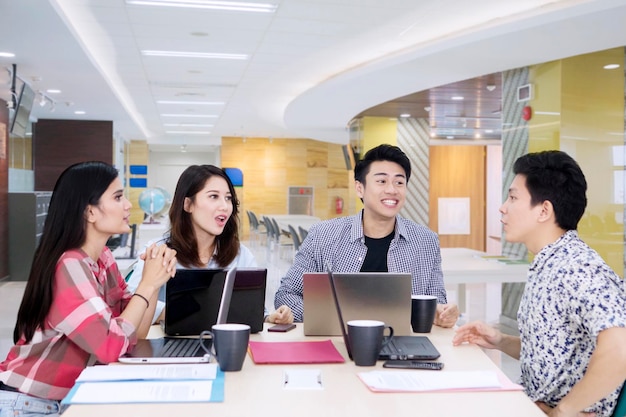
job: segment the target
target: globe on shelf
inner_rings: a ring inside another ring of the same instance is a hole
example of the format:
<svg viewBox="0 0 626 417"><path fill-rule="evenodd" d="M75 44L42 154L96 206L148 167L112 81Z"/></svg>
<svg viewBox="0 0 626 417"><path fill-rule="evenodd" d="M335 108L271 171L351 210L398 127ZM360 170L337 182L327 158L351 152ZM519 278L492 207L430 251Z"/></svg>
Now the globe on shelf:
<svg viewBox="0 0 626 417"><path fill-rule="evenodd" d="M147 216L144 223L152 224L159 223L154 219L164 214L168 210L171 203L171 199L168 192L160 187L145 189L139 196L139 206Z"/></svg>
<svg viewBox="0 0 626 417"><path fill-rule="evenodd" d="M163 195L165 199L165 203L162 209L157 212L154 216L158 218L167 214L171 205L172 199L170 193L164 188L156 185L155 189L160 190Z"/></svg>

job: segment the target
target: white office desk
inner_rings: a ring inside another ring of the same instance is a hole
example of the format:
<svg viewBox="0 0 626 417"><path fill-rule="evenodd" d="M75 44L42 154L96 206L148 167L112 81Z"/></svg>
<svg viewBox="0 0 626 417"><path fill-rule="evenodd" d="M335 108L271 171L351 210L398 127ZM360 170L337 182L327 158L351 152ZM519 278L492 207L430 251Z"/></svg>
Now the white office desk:
<svg viewBox="0 0 626 417"><path fill-rule="evenodd" d="M148 417L197 416L263 416L282 417L292 416L305 417L358 416L363 417L387 415L397 417L435 416L440 417L537 417L546 416L527 397L522 391L494 392L406 393L372 393L357 376L357 372L382 369L382 361L374 367L356 367L348 358L346 364L282 365L255 365L248 356L241 372L226 372L224 403L73 405L64 413L63 417L100 417L123 416ZM481 349L473 345L451 346L452 329L443 329L436 327L429 336L441 354L440 360L446 364L443 372L455 370L491 370L497 368ZM283 374L285 369L321 369L323 390L283 390ZM292 341L303 340L302 325L298 324L296 329L287 333L269 333L265 331L251 336L252 340L265 341ZM342 355L347 358L344 344L341 338L332 338L335 345ZM323 340L328 338L308 337L305 340ZM155 336L160 333L157 327L151 334ZM433 372L433 371L408 371L407 372Z"/></svg>
<svg viewBox="0 0 626 417"><path fill-rule="evenodd" d="M441 248L443 277L447 288L458 290L458 304L461 312L469 315L470 320L480 318L489 322L498 321L501 311L501 283L526 282L529 264L506 264L483 258L487 253L467 248ZM468 299L472 295L465 290L467 284L472 284L472 291L480 291L484 292L481 298L485 300L484 305L484 311L479 311L476 315L469 312L470 303Z"/></svg>

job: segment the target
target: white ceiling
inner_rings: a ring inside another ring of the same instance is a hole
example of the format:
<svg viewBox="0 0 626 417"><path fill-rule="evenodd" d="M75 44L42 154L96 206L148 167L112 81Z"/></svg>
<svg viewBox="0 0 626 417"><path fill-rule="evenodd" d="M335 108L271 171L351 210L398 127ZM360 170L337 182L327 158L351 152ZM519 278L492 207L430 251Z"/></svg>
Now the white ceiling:
<svg viewBox="0 0 626 417"><path fill-rule="evenodd" d="M113 120L116 134L126 139L146 139L153 150L175 149L184 143L192 147L220 145L222 136L312 138L337 143L348 143L347 124L355 115L382 102L464 79L589 52L626 45L626 0L524 0L515 2L498 0L266 0L278 6L275 13L249 13L211 10L129 5L122 0L0 0L0 52L14 52L15 58L0 58L0 68L17 64L17 75L36 90L61 89L61 94L46 94L56 102L54 107L34 105L32 118ZM247 60L153 57L142 56L141 50L247 54ZM157 104L158 100L208 101L225 103L220 105L183 105ZM9 100L9 71L0 71L0 97ZM214 125L210 127L164 126L190 122ZM189 114L215 117L185 118L163 114ZM171 131L210 131L210 133L165 133ZM74 115L75 110L85 110L86 115Z"/></svg>

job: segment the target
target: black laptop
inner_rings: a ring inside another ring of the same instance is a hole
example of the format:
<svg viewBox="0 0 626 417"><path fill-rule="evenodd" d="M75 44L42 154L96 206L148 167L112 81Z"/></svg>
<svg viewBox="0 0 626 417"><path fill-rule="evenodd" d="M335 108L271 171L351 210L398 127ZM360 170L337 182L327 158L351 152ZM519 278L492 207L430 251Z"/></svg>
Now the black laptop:
<svg viewBox="0 0 626 417"><path fill-rule="evenodd" d="M263 325L265 313L265 300L267 269L263 268L237 268L227 319L227 323L237 323L250 325L251 333L257 333L263 330Z"/></svg>
<svg viewBox="0 0 626 417"><path fill-rule="evenodd" d="M433 360L439 357L440 354L430 340L425 336L393 336L389 342L384 346L379 355L379 360ZM330 282L331 290L337 312L342 334L348 355L352 360L352 353L351 348L338 298L334 280L333 273L328 269L328 277ZM386 338L383 343L386 343Z"/></svg>
<svg viewBox="0 0 626 417"><path fill-rule="evenodd" d="M220 316L227 317L230 305L234 280L230 281L229 286L225 285L227 281L227 271L220 269L178 269L174 277L166 284L166 302L165 315L163 323L163 330L166 336L198 336L203 330L210 330L212 326L218 322ZM233 279L237 270L231 269L229 273Z"/></svg>
<svg viewBox="0 0 626 417"><path fill-rule="evenodd" d="M175 277L168 282L166 290L166 307L163 328L167 336L183 336L139 340L136 346L118 361L125 363L187 363L210 362L211 356L208 351L211 345L211 339L200 340L200 334L206 330L211 330L213 325L226 323L236 274L236 268L230 270L182 269L177 270Z"/></svg>

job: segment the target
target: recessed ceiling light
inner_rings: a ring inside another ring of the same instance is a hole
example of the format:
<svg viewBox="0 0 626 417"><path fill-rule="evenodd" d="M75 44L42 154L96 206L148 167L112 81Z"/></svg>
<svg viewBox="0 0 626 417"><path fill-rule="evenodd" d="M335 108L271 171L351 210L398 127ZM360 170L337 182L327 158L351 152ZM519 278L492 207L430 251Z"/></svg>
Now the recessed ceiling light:
<svg viewBox="0 0 626 417"><path fill-rule="evenodd" d="M142 55L147 56L169 57L188 58L222 59L233 60L246 60L250 57L246 54L218 53L193 52L177 51L168 51L146 50L141 51Z"/></svg>
<svg viewBox="0 0 626 417"><path fill-rule="evenodd" d="M56 94L61 93L61 90L55 89L47 89L46 92L52 94Z"/></svg>
<svg viewBox="0 0 626 417"><path fill-rule="evenodd" d="M224 102L212 101L185 101L165 100L158 100L157 103L160 104L170 104L191 105L222 105L226 104Z"/></svg>
<svg viewBox="0 0 626 417"><path fill-rule="evenodd" d="M212 133L209 131L166 131L167 134L189 134L193 135L198 134L204 134L204 135Z"/></svg>
<svg viewBox="0 0 626 417"><path fill-rule="evenodd" d="M130 5L157 6L179 7L186 8L199 8L250 12L259 12L272 13L276 11L278 5L272 4L226 1L199 0L126 0L126 3Z"/></svg>
<svg viewBox="0 0 626 417"><path fill-rule="evenodd" d="M481 134L479 133L475 133L474 137L477 139L481 138Z"/></svg>
<svg viewBox="0 0 626 417"><path fill-rule="evenodd" d="M84 111L75 111L74 114L79 115L83 115L87 113Z"/></svg>
<svg viewBox="0 0 626 417"><path fill-rule="evenodd" d="M192 114L161 114L161 116L168 117L182 117L201 118L217 118L220 116L216 115L212 115Z"/></svg>
<svg viewBox="0 0 626 417"><path fill-rule="evenodd" d="M14 53L6 52L0 52L0 57L4 57L9 58L15 57L15 55Z"/></svg>
<svg viewBox="0 0 626 417"><path fill-rule="evenodd" d="M409 113L401 113L399 117L403 118L407 118L411 116Z"/></svg>
<svg viewBox="0 0 626 417"><path fill-rule="evenodd" d="M464 97L462 96L454 96L452 97L451 98L451 99L457 101L464 100Z"/></svg>
<svg viewBox="0 0 626 417"><path fill-rule="evenodd" d="M490 134L495 132L491 129L487 129L486 128L485 133Z"/></svg>
<svg viewBox="0 0 626 417"><path fill-rule="evenodd" d="M446 136L446 139L454 139L454 136Z"/></svg>
<svg viewBox="0 0 626 417"><path fill-rule="evenodd" d="M163 124L163 126L170 127L212 127L215 125L211 124L203 124L183 123L165 123L167 124Z"/></svg>
<svg viewBox="0 0 626 417"><path fill-rule="evenodd" d="M611 69L616 69L620 67L620 65L618 64L607 64L609 65L605 65L603 68L608 70Z"/></svg>
<svg viewBox="0 0 626 417"><path fill-rule="evenodd" d="M175 7L190 8L203 8L223 10L260 12L274 12L277 8L276 4L227 1L199 0L126 0L126 4L139 5Z"/></svg>

